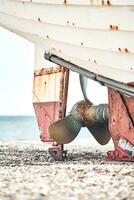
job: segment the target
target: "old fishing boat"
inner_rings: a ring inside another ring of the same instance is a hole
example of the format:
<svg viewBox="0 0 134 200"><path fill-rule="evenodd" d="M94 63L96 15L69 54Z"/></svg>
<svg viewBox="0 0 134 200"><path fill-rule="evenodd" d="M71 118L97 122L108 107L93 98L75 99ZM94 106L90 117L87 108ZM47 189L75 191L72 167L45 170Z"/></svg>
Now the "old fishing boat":
<svg viewBox="0 0 134 200"><path fill-rule="evenodd" d="M63 150L63 144L71 142L78 134L82 126L86 126L100 144L105 145L112 136L115 148L115 151L109 151L107 155L108 159L123 160L129 160L134 161L134 0L109 0L31 0L0 0L0 26L1 26L21 36L35 44L35 63L33 95L33 102L41 134L41 140L53 144L53 147L49 149L50 154L56 159L66 159L66 151ZM85 100L77 103L74 105L70 115L66 116L66 109L68 89L69 70L72 70L80 74L80 81L83 94ZM88 98L86 93L87 79L89 78L95 80L108 87L109 104L93 105Z"/></svg>

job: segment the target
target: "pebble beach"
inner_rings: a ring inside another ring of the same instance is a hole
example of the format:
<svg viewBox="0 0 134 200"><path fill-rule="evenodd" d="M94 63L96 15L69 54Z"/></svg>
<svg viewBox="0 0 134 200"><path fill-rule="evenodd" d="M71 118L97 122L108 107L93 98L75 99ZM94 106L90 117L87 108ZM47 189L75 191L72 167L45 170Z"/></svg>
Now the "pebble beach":
<svg viewBox="0 0 134 200"><path fill-rule="evenodd" d="M80 140L79 142L73 143L65 146L66 150L68 150L68 161L65 162L51 161L47 150L49 146L41 142L0 142L0 200L91 200L98 200L96 199L105 200L134 200L134 163L128 162L123 162L107 161L105 157L107 150L111 150L112 146L111 143L103 147L96 144L94 140L89 142Z"/></svg>

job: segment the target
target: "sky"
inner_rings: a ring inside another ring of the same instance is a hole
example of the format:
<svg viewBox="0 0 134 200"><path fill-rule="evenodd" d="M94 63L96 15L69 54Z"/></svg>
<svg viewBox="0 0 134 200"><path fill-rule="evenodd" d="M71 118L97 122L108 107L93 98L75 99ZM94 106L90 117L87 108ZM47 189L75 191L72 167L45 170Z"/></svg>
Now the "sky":
<svg viewBox="0 0 134 200"><path fill-rule="evenodd" d="M33 77L34 55L34 48L33 44L14 34L0 27L0 115L33 115L34 113L32 105L32 84Z"/></svg>
<svg viewBox="0 0 134 200"><path fill-rule="evenodd" d="M34 112L32 104L32 89L33 81L34 59L34 45L26 40L0 27L0 115L34 115ZM107 102L107 89L99 84L93 81L88 80L88 88L87 90L89 98L94 104L104 103ZM78 101L83 99L82 93L80 87L78 74L74 73L71 73L69 85L68 102L68 112L74 104Z"/></svg>

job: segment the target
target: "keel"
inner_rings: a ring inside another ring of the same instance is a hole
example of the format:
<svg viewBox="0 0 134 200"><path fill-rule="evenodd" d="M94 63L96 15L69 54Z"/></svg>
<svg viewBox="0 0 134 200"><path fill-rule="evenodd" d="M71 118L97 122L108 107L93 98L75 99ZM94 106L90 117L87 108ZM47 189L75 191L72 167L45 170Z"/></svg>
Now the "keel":
<svg viewBox="0 0 134 200"><path fill-rule="evenodd" d="M51 63L42 61L43 56L42 58L43 53L41 49L37 48L36 49L36 55L34 75L33 90L33 104L38 124L39 128L41 141L46 142L52 145L53 147L49 149L49 152L53 159L58 160L63 160L64 156L63 155L67 153L65 151L64 153L63 145L57 145L50 136L48 131L48 127L54 122L64 117L66 112L67 95L68 87L69 70L63 68L63 67L52 65Z"/></svg>

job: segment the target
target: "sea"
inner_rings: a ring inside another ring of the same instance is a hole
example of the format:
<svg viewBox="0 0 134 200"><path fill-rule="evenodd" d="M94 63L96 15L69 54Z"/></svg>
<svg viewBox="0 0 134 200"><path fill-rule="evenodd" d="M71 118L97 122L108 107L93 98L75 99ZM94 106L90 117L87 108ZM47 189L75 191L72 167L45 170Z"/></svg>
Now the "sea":
<svg viewBox="0 0 134 200"><path fill-rule="evenodd" d="M0 141L8 142L9 141L40 141L40 135L38 126L37 121L35 116L0 116ZM81 132L80 133L77 138L78 139L83 138L83 139L92 137L90 133L86 128L82 128Z"/></svg>
<svg viewBox="0 0 134 200"><path fill-rule="evenodd" d="M34 140L39 141L39 131L37 121L35 116L0 116L0 141L9 141L22 140L26 141L28 140L32 141Z"/></svg>

